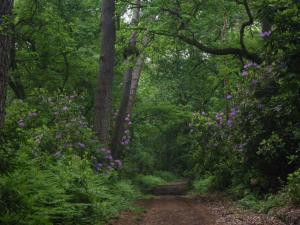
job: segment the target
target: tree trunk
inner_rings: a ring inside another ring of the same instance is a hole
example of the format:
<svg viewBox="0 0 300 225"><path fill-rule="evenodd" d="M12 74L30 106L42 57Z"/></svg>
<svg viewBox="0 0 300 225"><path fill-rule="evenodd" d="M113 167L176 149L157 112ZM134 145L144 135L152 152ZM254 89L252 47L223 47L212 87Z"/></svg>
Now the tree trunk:
<svg viewBox="0 0 300 225"><path fill-rule="evenodd" d="M3 128L5 115L5 108L6 94L8 82L8 75L10 64L10 56L11 44L11 40L9 32L10 23L9 18L10 17L12 12L13 2L12 0L0 0L0 130Z"/></svg>
<svg viewBox="0 0 300 225"><path fill-rule="evenodd" d="M141 53L137 58L135 66L133 70L131 82L131 88L130 93L127 110L128 115L132 116L132 113L135 101L136 94L140 78L142 70L143 70L145 58L145 54L143 53ZM148 45L150 41L150 39L148 35L146 35L143 41L143 48L145 49Z"/></svg>
<svg viewBox="0 0 300 225"><path fill-rule="evenodd" d="M137 39L137 32L135 31L132 35L130 39L129 44L125 52L125 62L127 66L127 70L124 74L123 83L123 93L122 98L117 117L114 134L112 142L112 149L114 158L118 158L121 156L122 144L130 140L122 140L124 136L125 132L126 124L127 126L128 118L126 121L128 105L130 96L132 76L137 53L136 45ZM132 25L137 26L140 15L140 0L136 0L135 8L134 13L132 20Z"/></svg>
<svg viewBox="0 0 300 225"><path fill-rule="evenodd" d="M115 0L103 0L101 10L101 29L102 35L101 46L100 67L100 71L97 84L97 89L95 97L95 116L94 127L97 134L101 143L106 147L108 147L110 138L109 132L110 126L111 117L112 109L112 93L113 75L115 56L115 40L116 36L115 25Z"/></svg>

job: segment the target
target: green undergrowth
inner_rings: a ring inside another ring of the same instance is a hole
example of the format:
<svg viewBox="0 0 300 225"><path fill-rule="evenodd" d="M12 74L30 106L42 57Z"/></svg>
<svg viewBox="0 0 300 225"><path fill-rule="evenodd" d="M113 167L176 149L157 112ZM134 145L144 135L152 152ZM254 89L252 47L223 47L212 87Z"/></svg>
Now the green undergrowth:
<svg viewBox="0 0 300 225"><path fill-rule="evenodd" d="M135 186L129 181L121 179L117 172L105 173L95 173L91 167L89 161L76 156L66 156L57 161L47 157L36 158L32 160L26 154L20 153L15 159L16 168L0 176L0 220L2 225L54 225L85 224L102 225L118 215L120 211L135 209L132 202L141 195Z"/></svg>
<svg viewBox="0 0 300 225"><path fill-rule="evenodd" d="M157 171L152 174L154 175L139 175L133 180L142 191L148 191L158 186L163 185L168 183L179 179L180 178L176 175L168 171Z"/></svg>
<svg viewBox="0 0 300 225"><path fill-rule="evenodd" d="M276 208L281 207L287 204L287 200L286 195L285 193L282 193L274 195L268 195L262 198L259 197L252 193L248 193L250 194L246 195L241 199L237 201L237 205L244 208L253 210L262 213L267 213L272 209Z"/></svg>
<svg viewBox="0 0 300 225"><path fill-rule="evenodd" d="M283 186L281 190L276 193L272 194L261 194L255 190L251 190L241 185L232 186L226 189L222 190L218 185L216 176L209 175L201 178L195 179L192 184L192 189L191 194L210 195L217 193L221 191L226 197L234 201L238 207L255 211L255 212L266 213L270 212L271 210L289 205L292 206L299 206L300 199L299 196L300 191L299 180L300 176L299 169L297 171L289 175L287 183Z"/></svg>

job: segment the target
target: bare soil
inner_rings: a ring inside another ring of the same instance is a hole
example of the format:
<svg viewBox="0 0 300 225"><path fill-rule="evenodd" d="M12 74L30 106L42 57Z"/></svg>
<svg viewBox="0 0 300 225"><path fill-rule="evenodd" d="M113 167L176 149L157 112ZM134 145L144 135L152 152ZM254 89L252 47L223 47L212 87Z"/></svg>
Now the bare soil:
<svg viewBox="0 0 300 225"><path fill-rule="evenodd" d="M263 214L259 214L237 208L229 201L217 196L204 197L198 196L174 195L164 195L168 193L166 190L171 190L171 193L177 193L175 194L183 193L183 183L179 182L177 187L181 190L176 191L176 187L175 183L159 188L154 191L156 193L162 193L163 195L154 197L151 199L137 201L137 205L144 209L141 213L125 212L120 215L119 219L109 224L110 225L286 225L286 224L270 216Z"/></svg>

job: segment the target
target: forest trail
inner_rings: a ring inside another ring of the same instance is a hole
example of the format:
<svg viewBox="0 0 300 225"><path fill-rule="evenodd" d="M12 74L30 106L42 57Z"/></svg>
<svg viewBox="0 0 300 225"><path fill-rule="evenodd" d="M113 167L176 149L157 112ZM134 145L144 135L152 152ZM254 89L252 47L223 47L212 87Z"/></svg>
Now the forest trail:
<svg viewBox="0 0 300 225"><path fill-rule="evenodd" d="M199 196L177 195L175 194L182 194L183 186L186 186L185 182L177 182L162 186L153 190L154 193L163 195L153 197L152 199L141 200L137 202L137 205L144 209L143 213L138 214L134 214L131 212L126 212L122 214L118 220L108 225L285 225L284 223L266 215L253 213L239 209L238 209L225 200L216 196L204 197ZM169 190L172 195L167 195Z"/></svg>

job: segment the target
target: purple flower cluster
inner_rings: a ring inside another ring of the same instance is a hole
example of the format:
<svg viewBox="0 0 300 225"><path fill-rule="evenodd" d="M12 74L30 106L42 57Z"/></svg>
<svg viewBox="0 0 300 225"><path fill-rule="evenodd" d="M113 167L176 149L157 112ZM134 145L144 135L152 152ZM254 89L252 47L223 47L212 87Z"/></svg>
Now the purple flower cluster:
<svg viewBox="0 0 300 225"><path fill-rule="evenodd" d="M258 83L259 82L255 79L251 81L251 84L253 88L257 88L256 87Z"/></svg>
<svg viewBox="0 0 300 225"><path fill-rule="evenodd" d="M26 126L26 124L25 119L21 118L17 121L18 126L21 128L25 128ZM35 117L39 115L35 112L29 112L28 115L28 119L31 120Z"/></svg>
<svg viewBox="0 0 300 225"><path fill-rule="evenodd" d="M217 113L215 118L218 126L222 126L220 125L222 124L224 120L223 116L225 115L222 113Z"/></svg>
<svg viewBox="0 0 300 225"><path fill-rule="evenodd" d="M242 77L247 77L249 75L248 72L249 71L243 70L241 74Z"/></svg>
<svg viewBox="0 0 300 225"><path fill-rule="evenodd" d="M265 38L263 39L270 37L272 33L271 31L264 31L266 32L261 32L260 35L260 37Z"/></svg>
<svg viewBox="0 0 300 225"><path fill-rule="evenodd" d="M107 148L102 148L97 150L97 153L100 153L103 157L104 155L104 159L100 160L100 161L96 159L98 158L94 156L93 155L92 160L95 170L99 171L102 170L109 170L118 169L122 168L122 161L120 160L114 160L112 156L111 150Z"/></svg>
<svg viewBox="0 0 300 225"><path fill-rule="evenodd" d="M233 107L230 112L228 116L228 120L227 121L225 119L225 123L226 122L228 127L232 127L234 122L234 120L236 117L238 113L238 109L235 107ZM221 127L220 126L224 123L224 113L220 112L222 113L217 113L215 118L216 120L217 126Z"/></svg>
<svg viewBox="0 0 300 225"><path fill-rule="evenodd" d="M238 111L236 107L234 107L231 109L231 113L230 111L229 116L227 121L227 125L228 127L232 127L233 125L234 120L238 113Z"/></svg>
<svg viewBox="0 0 300 225"><path fill-rule="evenodd" d="M243 77L247 77L249 74L248 70L252 68L257 69L261 68L260 67L260 65L257 65L259 64L252 62L248 62L250 63L245 64L241 73L242 78Z"/></svg>
<svg viewBox="0 0 300 225"><path fill-rule="evenodd" d="M244 70L246 70L252 68L256 68L257 69L261 67L257 64L258 63L250 62L244 65Z"/></svg>
<svg viewBox="0 0 300 225"><path fill-rule="evenodd" d="M128 129L132 124L130 117L130 115L128 114L125 119L126 126L127 128L125 129L124 134L121 141L121 145L126 146L128 146L130 143L131 136L130 135L130 130Z"/></svg>
<svg viewBox="0 0 300 225"><path fill-rule="evenodd" d="M231 94L227 94L226 97L227 100L231 100L232 99L232 95Z"/></svg>

